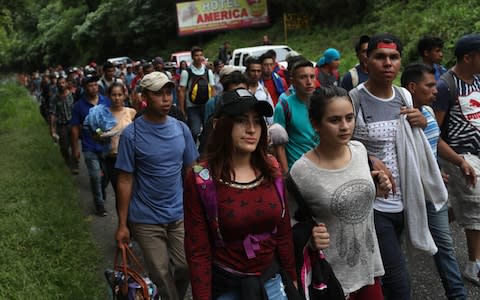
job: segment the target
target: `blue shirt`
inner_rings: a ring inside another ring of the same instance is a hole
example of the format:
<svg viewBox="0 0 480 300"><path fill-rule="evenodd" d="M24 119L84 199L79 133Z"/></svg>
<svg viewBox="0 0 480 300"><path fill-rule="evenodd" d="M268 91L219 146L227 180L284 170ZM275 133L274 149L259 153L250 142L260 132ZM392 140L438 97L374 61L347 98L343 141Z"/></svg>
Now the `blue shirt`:
<svg viewBox="0 0 480 300"><path fill-rule="evenodd" d="M217 103L222 95L218 94L209 99L206 103L205 106L204 115L204 119L203 126L205 127L207 124L209 119L215 112Z"/></svg>
<svg viewBox="0 0 480 300"><path fill-rule="evenodd" d="M74 103L72 110L72 116L70 122L71 126L81 126L81 132L82 152L91 152L100 153L105 152L105 150L108 145L101 145L95 142L92 137L90 130L86 127L83 126L84 121L89 112L90 108L94 107L94 105L88 102L85 96L82 96L78 101ZM108 98L99 94L98 97L98 104L102 104L108 107L112 105Z"/></svg>
<svg viewBox="0 0 480 300"><path fill-rule="evenodd" d="M443 73L444 74L447 70L443 65L435 64L433 64L433 66L435 73L435 79L438 83L438 81Z"/></svg>
<svg viewBox="0 0 480 300"><path fill-rule="evenodd" d="M286 144L285 149L289 168L304 154L316 146L319 142L319 138L311 124L309 118L307 105L296 96L296 94L292 94L286 99L291 117L289 121L287 122L283 108L280 101L276 105L274 113L274 122L279 124L286 129L289 137L289 142Z"/></svg>
<svg viewBox="0 0 480 300"><path fill-rule="evenodd" d="M164 123L152 123L146 120L141 116L125 128L120 137L117 160L115 168L134 175L134 181L128 216L130 222L146 224L166 224L183 219L183 191L182 168L191 165L197 159L199 155L188 127L182 122L168 116Z"/></svg>
<svg viewBox="0 0 480 300"><path fill-rule="evenodd" d="M137 75L132 72L131 73L127 73L125 76L125 79L127 87L130 87L131 83L135 77Z"/></svg>
<svg viewBox="0 0 480 300"><path fill-rule="evenodd" d="M429 142L430 146L435 157L437 157L437 148L439 140L440 134L440 129L433 114L432 115L433 111L432 109L428 110L425 106L422 106L421 111L427 121L427 126L423 130L426 137Z"/></svg>

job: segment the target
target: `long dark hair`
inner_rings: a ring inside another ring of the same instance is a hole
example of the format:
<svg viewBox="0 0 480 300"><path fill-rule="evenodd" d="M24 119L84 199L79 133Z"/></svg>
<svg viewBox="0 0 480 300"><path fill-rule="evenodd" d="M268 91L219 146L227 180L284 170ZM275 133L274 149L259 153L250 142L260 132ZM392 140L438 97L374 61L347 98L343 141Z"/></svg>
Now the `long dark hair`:
<svg viewBox="0 0 480 300"><path fill-rule="evenodd" d="M215 127L211 133L208 140L207 149L205 155L205 160L208 164L212 177L216 180L221 179L225 181L231 181L232 175L234 176L232 154L234 150L232 140L232 131L234 123L234 117L229 116L224 114L218 118ZM251 156L251 165L263 175L265 179L273 181L278 172L272 163L273 158L267 154L268 141L267 140L267 128L265 122L262 118L261 127L261 134L257 147Z"/></svg>

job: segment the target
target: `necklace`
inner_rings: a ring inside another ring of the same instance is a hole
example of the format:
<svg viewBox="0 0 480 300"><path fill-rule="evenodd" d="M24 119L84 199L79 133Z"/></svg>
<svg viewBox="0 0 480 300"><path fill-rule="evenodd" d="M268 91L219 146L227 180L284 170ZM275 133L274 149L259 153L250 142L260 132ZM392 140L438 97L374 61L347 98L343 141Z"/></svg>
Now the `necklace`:
<svg viewBox="0 0 480 300"><path fill-rule="evenodd" d="M242 189L251 189L256 187L260 185L262 182L264 178L264 176L259 176L253 181L248 183L228 182L221 179L217 180L220 182L225 185L233 188Z"/></svg>

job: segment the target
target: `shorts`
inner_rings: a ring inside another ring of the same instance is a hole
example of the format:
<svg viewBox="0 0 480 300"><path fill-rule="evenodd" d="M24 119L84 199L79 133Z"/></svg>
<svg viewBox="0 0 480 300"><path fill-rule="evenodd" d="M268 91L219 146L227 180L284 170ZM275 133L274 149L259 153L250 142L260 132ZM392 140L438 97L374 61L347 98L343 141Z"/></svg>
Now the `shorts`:
<svg viewBox="0 0 480 300"><path fill-rule="evenodd" d="M449 175L448 187L449 201L454 212L455 218L459 225L466 229L475 230L480 230L480 182L477 182L476 187L467 186L467 182L459 167L449 162L442 160L441 162L443 171ZM476 171L477 181L480 174L480 158L476 155L467 153L461 155L472 167Z"/></svg>

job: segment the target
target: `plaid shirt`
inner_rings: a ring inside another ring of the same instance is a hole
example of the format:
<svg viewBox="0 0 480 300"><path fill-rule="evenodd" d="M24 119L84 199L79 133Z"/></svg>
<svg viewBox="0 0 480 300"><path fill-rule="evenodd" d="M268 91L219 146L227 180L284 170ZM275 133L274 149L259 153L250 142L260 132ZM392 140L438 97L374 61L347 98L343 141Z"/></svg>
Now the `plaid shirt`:
<svg viewBox="0 0 480 300"><path fill-rule="evenodd" d="M50 104L50 114L53 114L56 118L56 123L59 125L65 125L69 123L72 116L72 109L74 102L73 95L69 92L66 96L62 96L57 93L53 98Z"/></svg>

